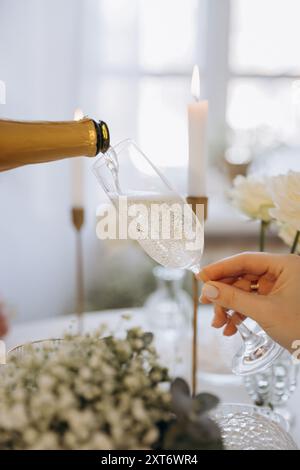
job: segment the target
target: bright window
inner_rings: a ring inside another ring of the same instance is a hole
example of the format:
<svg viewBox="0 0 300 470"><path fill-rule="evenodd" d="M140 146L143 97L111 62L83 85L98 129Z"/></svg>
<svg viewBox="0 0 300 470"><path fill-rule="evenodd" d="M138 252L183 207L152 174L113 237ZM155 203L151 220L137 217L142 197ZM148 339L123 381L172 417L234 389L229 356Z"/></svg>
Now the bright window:
<svg viewBox="0 0 300 470"><path fill-rule="evenodd" d="M187 165L188 155L186 106L191 99L190 86L192 67L196 62L200 67L202 96L209 100L209 138L211 162L223 156L225 147L241 135L249 134L251 140L254 135L261 140L289 143L296 133L300 123L300 55L297 48L300 43L300 29L297 22L300 17L300 0L168 0L99 0L97 15L92 1L88 22L85 26L87 46L82 55L93 59L87 60L86 78L83 84L86 90L98 90L97 97L88 107L87 112L104 117L109 122L114 142L129 137L134 138L154 162L165 168L181 168Z"/></svg>
<svg viewBox="0 0 300 470"><path fill-rule="evenodd" d="M299 73L300 69L300 57L299 53L300 33L299 23L300 11L300 0L231 0L230 66L232 70L238 73L253 73L265 75Z"/></svg>
<svg viewBox="0 0 300 470"><path fill-rule="evenodd" d="M300 56L299 52L300 34L299 22L300 12L300 2L296 0L231 0L230 7L231 11L230 18L229 51L229 76L226 118L228 126L238 133L242 130L251 132L264 129L273 135L273 139L282 142L289 142L296 132L299 125L299 119L300 101L298 76L300 72Z"/></svg>
<svg viewBox="0 0 300 470"><path fill-rule="evenodd" d="M189 0L185 2L181 0L99 0L96 33L89 21L88 26L93 35L93 46L89 40L87 47L93 47L94 61L88 63L87 77L85 81L89 87L98 89L97 104L91 103L90 112L101 114L110 124L113 142L129 137L134 138L155 163L163 167L182 167L187 165L188 154L187 131L187 103L192 100L190 92L190 83L193 65L199 64L204 82L204 68L205 44L202 25L205 24L205 8L206 0Z"/></svg>

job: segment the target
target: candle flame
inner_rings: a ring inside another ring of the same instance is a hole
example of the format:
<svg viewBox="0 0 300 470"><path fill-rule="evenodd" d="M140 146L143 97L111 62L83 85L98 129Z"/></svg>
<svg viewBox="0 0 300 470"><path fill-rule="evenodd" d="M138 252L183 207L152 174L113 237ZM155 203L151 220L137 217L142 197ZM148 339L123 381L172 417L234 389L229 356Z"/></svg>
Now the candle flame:
<svg viewBox="0 0 300 470"><path fill-rule="evenodd" d="M200 80L199 67L196 65L194 65L193 70L191 84L191 93L193 97L194 97L196 101L199 101L200 97Z"/></svg>
<svg viewBox="0 0 300 470"><path fill-rule="evenodd" d="M79 121L79 120L83 119L84 115L82 109L80 108L76 108L74 114L74 119L75 121Z"/></svg>

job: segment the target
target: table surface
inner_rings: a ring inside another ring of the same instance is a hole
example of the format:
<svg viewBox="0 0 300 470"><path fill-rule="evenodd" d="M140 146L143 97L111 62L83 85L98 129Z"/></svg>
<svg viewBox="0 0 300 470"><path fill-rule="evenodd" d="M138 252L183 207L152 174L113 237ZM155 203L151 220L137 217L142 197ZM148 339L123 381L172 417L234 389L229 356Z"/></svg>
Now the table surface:
<svg viewBox="0 0 300 470"><path fill-rule="evenodd" d="M201 306L199 314L199 340L198 365L200 372L198 376L198 391L208 391L215 394L225 403L252 403L246 391L241 378L234 376L230 373L230 364L231 358L240 341L237 335L232 338L224 338L219 330L215 330L209 326L211 321L212 311L210 306ZM166 365L170 365L175 349L172 350L172 345L166 333L161 331L157 332L152 321L153 317L144 309L132 309L112 310L86 313L84 316L83 327L84 332L93 331L102 324L106 324L111 332L121 332L132 326L139 326L156 332L156 346L159 352L161 359ZM76 331L78 327L76 315L68 315L31 322L21 323L14 325L5 340L7 350L24 343L35 340L61 337L65 332ZM295 418L295 422L292 426L290 432L300 448L300 387L299 385L289 401L289 408ZM181 346L183 357L189 357L191 337L187 334L180 338L180 347L176 343L176 352ZM189 378L191 367L188 359L184 365L177 366L176 374Z"/></svg>

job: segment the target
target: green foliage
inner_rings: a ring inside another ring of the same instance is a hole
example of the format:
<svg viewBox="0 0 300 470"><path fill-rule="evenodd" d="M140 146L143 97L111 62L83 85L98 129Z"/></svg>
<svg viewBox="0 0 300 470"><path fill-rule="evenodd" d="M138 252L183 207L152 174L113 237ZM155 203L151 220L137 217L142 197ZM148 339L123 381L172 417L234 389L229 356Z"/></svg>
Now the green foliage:
<svg viewBox="0 0 300 470"><path fill-rule="evenodd" d="M163 431L162 445L164 449L181 450L220 450L223 448L220 430L215 422L211 420L208 413L218 404L218 399L213 395L206 393L201 393L193 398L190 394L189 385L182 379L178 378L171 384L171 396L172 410L175 416L169 424Z"/></svg>

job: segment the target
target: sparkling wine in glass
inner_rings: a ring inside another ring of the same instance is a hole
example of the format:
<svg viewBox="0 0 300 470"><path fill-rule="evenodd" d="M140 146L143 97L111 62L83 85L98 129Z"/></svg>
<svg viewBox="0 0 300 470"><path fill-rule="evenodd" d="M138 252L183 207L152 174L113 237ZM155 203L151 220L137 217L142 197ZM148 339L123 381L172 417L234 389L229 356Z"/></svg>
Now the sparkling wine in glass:
<svg viewBox="0 0 300 470"><path fill-rule="evenodd" d="M122 224L122 233L127 230L127 238L135 238L146 253L158 263L169 268L175 268L188 269L195 273L199 273L204 241L204 229L203 220L195 215L190 206L171 186L164 176L141 151L132 140L127 140L118 144L97 160L93 168L98 180L115 207L119 216L117 224ZM127 215L122 218L126 209Z"/></svg>

